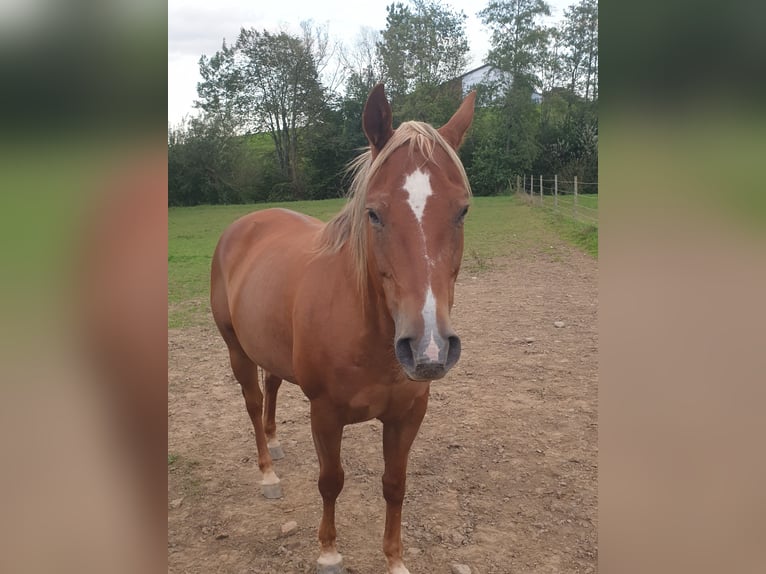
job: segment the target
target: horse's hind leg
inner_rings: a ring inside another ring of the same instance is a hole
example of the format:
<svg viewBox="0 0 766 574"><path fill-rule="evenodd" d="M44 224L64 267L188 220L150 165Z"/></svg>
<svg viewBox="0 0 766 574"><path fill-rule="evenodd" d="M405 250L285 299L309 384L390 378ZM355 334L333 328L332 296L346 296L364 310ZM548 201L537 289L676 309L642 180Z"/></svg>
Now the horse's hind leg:
<svg viewBox="0 0 766 574"><path fill-rule="evenodd" d="M256 440L259 467L262 473L261 492L267 498L282 498L282 493L279 479L274 471L263 423L263 410L264 402L258 379L258 367L236 346L231 346L229 350L233 370L236 377L241 386L248 413L253 424Z"/></svg>
<svg viewBox="0 0 766 574"><path fill-rule="evenodd" d="M265 372L264 393L265 398L264 409L265 422L264 429L270 454L273 460L278 460L284 458L284 452L279 442L276 437L276 426L275 415L277 394L283 380L271 373Z"/></svg>
<svg viewBox="0 0 766 574"><path fill-rule="evenodd" d="M274 471L263 423L263 413L264 401L258 378L258 366L247 356L239 342L232 323L224 277L219 260L220 243L213 257L211 273L211 310L220 333L228 347L232 369L237 380L240 384L248 412L254 428L258 455L258 464L263 476L261 486L262 494L268 498L280 498L282 495L278 477Z"/></svg>

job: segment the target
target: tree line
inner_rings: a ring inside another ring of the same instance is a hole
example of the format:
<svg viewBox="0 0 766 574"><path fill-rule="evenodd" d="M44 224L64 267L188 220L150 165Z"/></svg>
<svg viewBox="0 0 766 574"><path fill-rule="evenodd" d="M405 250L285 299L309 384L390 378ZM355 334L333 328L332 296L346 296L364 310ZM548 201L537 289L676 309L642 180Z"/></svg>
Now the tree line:
<svg viewBox="0 0 766 574"><path fill-rule="evenodd" d="M469 49L464 14L437 0L411 0L389 4L384 30L362 29L354 46L349 49L330 39L327 28L303 22L300 34L243 28L232 45L226 43L212 56L201 56L197 106L200 114L168 129L169 204L174 205L215 204L329 198L345 194L344 166L367 143L361 129L361 115L368 92L377 82L383 82L394 111L394 124L413 118L439 126L448 120L463 98L460 77L466 71ZM476 116L460 153L476 195L491 195L504 191L516 175L533 173L556 174L569 179L575 175L587 182L597 182L598 26L598 0L581 0L567 8L561 21L550 27L543 23L551 8L544 0L490 0L479 16L492 35L486 62L497 72L476 87L478 94Z"/></svg>

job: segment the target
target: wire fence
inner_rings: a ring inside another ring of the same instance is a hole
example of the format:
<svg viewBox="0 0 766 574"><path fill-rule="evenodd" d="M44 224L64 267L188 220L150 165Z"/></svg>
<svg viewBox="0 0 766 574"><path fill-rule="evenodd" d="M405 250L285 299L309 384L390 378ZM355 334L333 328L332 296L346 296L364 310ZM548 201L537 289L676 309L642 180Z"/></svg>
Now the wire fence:
<svg viewBox="0 0 766 574"><path fill-rule="evenodd" d="M598 182L580 182L576 176L571 180L559 179L557 175L549 177L530 175L516 176L514 190L518 194L530 203L570 217L581 222L594 225L598 225Z"/></svg>

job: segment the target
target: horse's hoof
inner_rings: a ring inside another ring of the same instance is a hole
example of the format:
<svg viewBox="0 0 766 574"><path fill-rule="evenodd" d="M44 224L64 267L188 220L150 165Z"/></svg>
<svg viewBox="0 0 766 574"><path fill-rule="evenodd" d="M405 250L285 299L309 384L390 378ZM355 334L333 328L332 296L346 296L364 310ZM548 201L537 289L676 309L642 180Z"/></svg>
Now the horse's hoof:
<svg viewBox="0 0 766 574"><path fill-rule="evenodd" d="M346 574L346 571L343 567L342 555L336 553L335 556L329 556L323 560L321 556L317 563L316 574Z"/></svg>
<svg viewBox="0 0 766 574"><path fill-rule="evenodd" d="M281 446L282 445L278 445L272 446L271 445L268 447L272 460L279 460L284 458L284 452Z"/></svg>
<svg viewBox="0 0 766 574"><path fill-rule="evenodd" d="M341 561L340 563L329 565L325 564L317 563L317 574L346 574L346 570L344 569Z"/></svg>
<svg viewBox="0 0 766 574"><path fill-rule="evenodd" d="M261 484L261 491L263 496L268 499L277 499L282 498L283 495L281 487L281 484L277 482L272 484Z"/></svg>

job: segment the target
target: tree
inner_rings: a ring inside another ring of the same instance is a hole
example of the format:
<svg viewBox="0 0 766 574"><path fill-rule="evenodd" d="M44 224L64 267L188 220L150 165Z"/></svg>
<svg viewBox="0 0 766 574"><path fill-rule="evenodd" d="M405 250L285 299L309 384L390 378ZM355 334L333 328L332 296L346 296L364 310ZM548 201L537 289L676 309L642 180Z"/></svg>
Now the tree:
<svg viewBox="0 0 766 574"><path fill-rule="evenodd" d="M523 82L532 88L541 84L540 71L541 64L544 60L548 41L548 30L540 21L541 17L550 15L550 6L543 0L493 0L478 14L491 31L491 48L488 55L488 63L501 70L508 72L513 83Z"/></svg>
<svg viewBox="0 0 766 574"><path fill-rule="evenodd" d="M478 122L473 137L477 141L469 173L478 183L478 194L495 193L506 188L510 179L517 174L529 173L540 155L540 106L532 100L533 91L540 88L545 79L549 85L553 83L551 76L555 75L554 50L547 49L552 32L541 24L542 17L550 14L550 7L542 0L493 0L478 14L492 32L488 63L502 72L481 88L485 95L483 100L489 107L487 113L490 119Z"/></svg>
<svg viewBox="0 0 766 574"><path fill-rule="evenodd" d="M598 95L598 5L597 0L583 0L567 8L564 13L564 20L561 32L562 42L567 51L562 59L562 63L568 79L568 87L572 92L582 94L586 100L597 99Z"/></svg>
<svg viewBox="0 0 766 574"><path fill-rule="evenodd" d="M556 27L548 29L548 44L542 56L540 85L542 94L548 93L565 84L564 78L565 74L563 59L565 55L565 47L563 44L561 30Z"/></svg>
<svg viewBox="0 0 766 574"><path fill-rule="evenodd" d="M440 0L411 0L389 4L385 30L363 29L353 50L341 50L342 74L332 67L337 52L325 29L304 23L300 34L243 29L233 45L224 42L219 53L199 59L202 80L198 86L200 116L168 131L169 202L173 205L311 199L339 196L346 186L343 167L367 142L361 127L362 110L372 86L383 80L390 98L395 101L395 122L412 118L440 126L450 117L462 97L457 79L464 71L468 49L464 14L445 7ZM460 153L476 195L501 193L518 174L558 174L564 180L576 175L583 181L598 181L598 99L597 0L577 0L555 29L541 25L550 8L543 0L492 0L480 15L493 34L488 63L496 68L491 78L479 86L475 119ZM533 91L542 93L542 103L532 99ZM342 97L334 91L343 82Z"/></svg>
<svg viewBox="0 0 766 574"><path fill-rule="evenodd" d="M439 0L410 0L409 5L398 2L387 6L387 22L377 46L387 91L392 101L396 101L424 86L438 86L462 74L466 67L469 47L465 30L466 15L462 12L456 12L441 4Z"/></svg>
<svg viewBox="0 0 766 574"><path fill-rule="evenodd" d="M345 87L346 97L355 100L360 99L364 102L371 89L378 83L383 81L383 71L377 51L377 45L381 40L381 33L369 27L361 27L353 46L349 49L342 49L340 56L345 72Z"/></svg>
<svg viewBox="0 0 766 574"><path fill-rule="evenodd" d="M298 167L299 132L314 124L322 109L324 94L318 79L316 63L304 39L283 32L276 34L243 29L237 42L237 48L246 59L242 71L244 88L240 94L257 120L261 130L267 131L272 135L281 172L293 183L296 193L300 195Z"/></svg>
<svg viewBox="0 0 766 574"><path fill-rule="evenodd" d="M232 118L239 134L263 132L269 133L273 141L280 172L291 183L295 196L300 196L304 187L300 172L300 141L302 133L316 123L323 112L325 93L319 79L317 64L326 61L326 36L313 32L310 24L303 24L303 38L283 32L276 33L243 28L234 46L229 49L224 42L222 50L209 59L203 57L200 61L200 70L203 80L198 86L198 107L217 116Z"/></svg>
<svg viewBox="0 0 766 574"><path fill-rule="evenodd" d="M198 62L201 76L203 81L198 83L197 88L199 99L195 102L195 106L209 116L233 119L237 114L236 110L237 98L241 78L236 67L236 54L234 49L228 46L224 40L220 51L209 58L203 54Z"/></svg>
<svg viewBox="0 0 766 574"><path fill-rule="evenodd" d="M190 120L175 128L170 128L168 134L168 195L170 205L188 205L241 202L241 191L231 181L232 166L240 152L237 142L231 138L223 124L210 115Z"/></svg>
<svg viewBox="0 0 766 574"><path fill-rule="evenodd" d="M303 34L303 42L308 52L312 55L319 80L326 94L334 94L345 81L344 68L342 61L342 46L340 42L331 40L329 36L328 25L315 25L311 20L300 23Z"/></svg>

